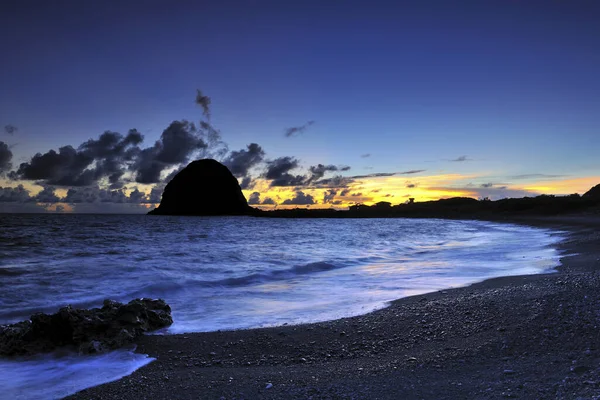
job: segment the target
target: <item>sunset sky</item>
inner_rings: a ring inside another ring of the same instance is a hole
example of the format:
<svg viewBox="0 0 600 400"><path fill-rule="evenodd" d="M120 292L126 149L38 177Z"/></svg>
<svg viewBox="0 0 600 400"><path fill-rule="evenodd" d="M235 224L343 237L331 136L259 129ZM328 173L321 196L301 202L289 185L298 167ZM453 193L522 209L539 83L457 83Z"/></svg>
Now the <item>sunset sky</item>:
<svg viewBox="0 0 600 400"><path fill-rule="evenodd" d="M0 2L0 52L0 212L144 212L155 206L169 177L194 158L213 157L225 163L238 178L250 203L264 207L344 207L357 203L421 201L456 196L500 198L584 192L600 182L600 23L600 2L592 0L386 1L58 1L7 0ZM211 100L195 104L196 88Z"/></svg>

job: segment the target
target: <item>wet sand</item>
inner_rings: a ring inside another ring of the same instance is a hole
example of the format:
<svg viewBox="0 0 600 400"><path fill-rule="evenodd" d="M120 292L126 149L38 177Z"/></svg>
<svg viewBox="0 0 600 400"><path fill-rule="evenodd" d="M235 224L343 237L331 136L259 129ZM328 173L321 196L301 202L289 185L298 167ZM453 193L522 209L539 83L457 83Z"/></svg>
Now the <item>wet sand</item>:
<svg viewBox="0 0 600 400"><path fill-rule="evenodd" d="M576 217L524 219L513 222L550 227L569 232L568 238L559 246L564 255L557 273L491 279L471 286L400 299L387 308L366 315L321 323L261 329L144 337L138 343L138 351L149 354L157 360L123 379L79 392L69 399L443 399L596 399L600 398L600 215L585 215Z"/></svg>

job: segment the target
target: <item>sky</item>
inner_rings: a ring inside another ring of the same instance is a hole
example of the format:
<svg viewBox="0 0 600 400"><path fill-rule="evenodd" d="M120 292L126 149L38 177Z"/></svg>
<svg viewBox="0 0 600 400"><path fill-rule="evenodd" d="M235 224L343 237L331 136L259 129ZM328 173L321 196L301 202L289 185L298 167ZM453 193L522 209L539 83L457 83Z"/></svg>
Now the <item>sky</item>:
<svg viewBox="0 0 600 400"><path fill-rule="evenodd" d="M226 164L239 180L250 203L267 209L276 207L343 208L356 203L423 201L458 196L498 198L583 193L600 181L600 79L600 3L594 0L384 1L129 1L5 0L0 3L0 50L3 56L0 71L0 212L145 212L159 203L162 190L172 175L194 159L212 157ZM200 105L195 99L200 89Z"/></svg>

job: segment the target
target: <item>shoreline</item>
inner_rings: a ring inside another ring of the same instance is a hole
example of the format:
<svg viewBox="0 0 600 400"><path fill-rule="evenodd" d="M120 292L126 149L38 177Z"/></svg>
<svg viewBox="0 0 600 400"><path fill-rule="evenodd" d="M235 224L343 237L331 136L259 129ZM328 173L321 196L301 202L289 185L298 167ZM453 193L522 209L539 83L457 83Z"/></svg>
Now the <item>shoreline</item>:
<svg viewBox="0 0 600 400"><path fill-rule="evenodd" d="M398 299L385 308L364 315L319 323L241 330L144 337L138 341L138 352L155 357L156 361L117 381L83 390L68 399L179 398L249 399L254 398L367 398L372 399L427 398L588 398L600 394L600 286L600 217L582 215L553 218L528 218L497 221L568 231L567 238L557 245L562 254L557 273L492 278L472 285Z"/></svg>

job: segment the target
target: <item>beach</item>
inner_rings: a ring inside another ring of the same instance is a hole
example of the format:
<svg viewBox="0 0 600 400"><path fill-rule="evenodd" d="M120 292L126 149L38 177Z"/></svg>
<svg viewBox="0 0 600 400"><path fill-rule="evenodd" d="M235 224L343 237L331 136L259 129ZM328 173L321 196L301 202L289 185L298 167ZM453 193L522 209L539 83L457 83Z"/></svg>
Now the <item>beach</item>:
<svg viewBox="0 0 600 400"><path fill-rule="evenodd" d="M545 399L600 398L600 229L599 216L584 215L579 217L544 218L511 221L559 229L570 233L559 246L564 255L557 273L496 278L469 286L399 299L386 308L361 316L319 323L258 329L144 337L138 341L137 351L155 357L156 361L117 381L84 390L67 398L74 399L289 399L464 399L526 398Z"/></svg>

